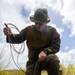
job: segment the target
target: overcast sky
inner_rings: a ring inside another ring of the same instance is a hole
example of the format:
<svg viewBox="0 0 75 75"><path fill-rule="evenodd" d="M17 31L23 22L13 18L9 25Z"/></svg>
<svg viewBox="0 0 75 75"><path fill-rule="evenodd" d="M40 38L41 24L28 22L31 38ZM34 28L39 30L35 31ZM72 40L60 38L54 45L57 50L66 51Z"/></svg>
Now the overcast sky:
<svg viewBox="0 0 75 75"><path fill-rule="evenodd" d="M4 23L11 23L17 26L19 30L20 30L28 26L29 25L33 24L32 23L29 18L31 14L32 15L33 15L35 10L38 8L42 7L47 8L49 16L50 16L51 22L47 24L50 25L56 28L59 33L60 33L61 37L61 47L59 53L57 53L57 54L59 58L61 63L65 65L72 64L74 64L75 66L75 41L74 43L75 39L75 20L74 22L75 18L75 0L29 0L31 1L27 0L0 0L0 49L1 49L0 51L4 50L5 55L4 57L7 58L5 57L9 55L9 57L11 56L10 47L9 49L9 44L6 44L6 38L4 34L3 33ZM21 56L20 54L19 60L19 64L21 64L21 67L24 66L27 60L27 48L25 44L25 51ZM14 67L10 65L9 68L10 68ZM13 32L14 34L14 30L15 30L14 28ZM11 65L13 62L12 60ZM14 53L13 53L13 54L17 55ZM4 46L4 49L3 48ZM16 58L15 59L16 61Z"/></svg>

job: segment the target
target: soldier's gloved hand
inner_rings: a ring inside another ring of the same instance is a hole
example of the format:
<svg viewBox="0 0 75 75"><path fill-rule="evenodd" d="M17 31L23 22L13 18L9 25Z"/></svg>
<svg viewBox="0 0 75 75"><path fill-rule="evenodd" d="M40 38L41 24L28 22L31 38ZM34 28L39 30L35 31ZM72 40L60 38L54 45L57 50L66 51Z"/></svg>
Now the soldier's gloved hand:
<svg viewBox="0 0 75 75"><path fill-rule="evenodd" d="M40 52L38 56L38 60L39 62L45 60L47 55L46 54L43 50L42 52Z"/></svg>

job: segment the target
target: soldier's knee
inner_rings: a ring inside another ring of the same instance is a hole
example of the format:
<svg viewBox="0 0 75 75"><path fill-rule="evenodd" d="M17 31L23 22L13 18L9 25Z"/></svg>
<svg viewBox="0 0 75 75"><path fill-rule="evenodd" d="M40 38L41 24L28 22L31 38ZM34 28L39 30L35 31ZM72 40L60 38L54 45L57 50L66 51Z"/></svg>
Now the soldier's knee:
<svg viewBox="0 0 75 75"><path fill-rule="evenodd" d="M58 61L59 63L59 59L55 54L51 54L47 56L47 61L51 61L49 62L54 61Z"/></svg>

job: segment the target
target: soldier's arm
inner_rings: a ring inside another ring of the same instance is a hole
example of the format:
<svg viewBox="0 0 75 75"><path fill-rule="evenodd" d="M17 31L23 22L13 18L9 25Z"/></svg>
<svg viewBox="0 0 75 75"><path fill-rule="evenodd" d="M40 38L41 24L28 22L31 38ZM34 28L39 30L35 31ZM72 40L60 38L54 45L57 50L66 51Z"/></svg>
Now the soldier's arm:
<svg viewBox="0 0 75 75"><path fill-rule="evenodd" d="M59 33L57 32L55 28L52 29L52 34L50 46L44 49L45 53L49 54L52 53L57 53L59 51L60 47L60 42L61 42Z"/></svg>
<svg viewBox="0 0 75 75"><path fill-rule="evenodd" d="M11 43L16 44L17 43L21 43L26 40L26 36L25 33L26 35L25 30L24 28L19 34L15 34L7 35L6 41L7 43Z"/></svg>

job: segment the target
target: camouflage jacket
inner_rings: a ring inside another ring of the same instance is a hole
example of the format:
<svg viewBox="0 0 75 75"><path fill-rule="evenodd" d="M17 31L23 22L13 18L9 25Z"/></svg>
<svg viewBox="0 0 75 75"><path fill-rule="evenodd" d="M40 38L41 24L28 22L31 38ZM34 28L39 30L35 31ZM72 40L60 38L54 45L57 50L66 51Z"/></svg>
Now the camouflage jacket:
<svg viewBox="0 0 75 75"><path fill-rule="evenodd" d="M54 54L58 52L60 48L60 36L54 27L49 26L45 26L47 27L41 32L37 31L35 27L35 25L31 25L33 26L29 26L24 29L19 33L21 34L14 34L14 37L12 34L10 37L11 41L9 41L8 35L7 38L7 42L10 43L11 42L12 43L16 43L14 44L19 43L17 44L21 43L26 40L26 42L28 49L28 57L30 58L34 58L34 59L38 58L38 54L42 51L45 50L49 53L46 54L50 54L53 53Z"/></svg>

